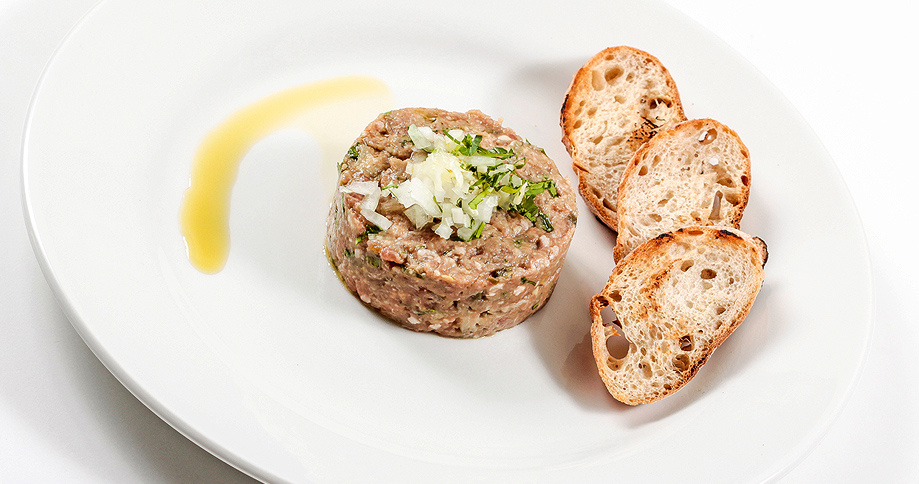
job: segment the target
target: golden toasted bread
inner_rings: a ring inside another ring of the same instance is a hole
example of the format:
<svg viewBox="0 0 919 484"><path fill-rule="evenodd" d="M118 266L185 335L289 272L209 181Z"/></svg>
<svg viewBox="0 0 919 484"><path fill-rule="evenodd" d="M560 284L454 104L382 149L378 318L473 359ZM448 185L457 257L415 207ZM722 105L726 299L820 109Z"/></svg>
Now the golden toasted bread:
<svg viewBox="0 0 919 484"><path fill-rule="evenodd" d="M605 288L591 299L590 309L592 320L591 333L593 352L601 377L612 396L629 405L651 403L675 392L693 378L712 353L746 318L763 283L767 249L762 240L728 227L696 226L663 234L640 245L616 265ZM608 342L618 334L620 329L628 343L627 351L611 351ZM616 319L604 318L600 311L611 307Z"/></svg>
<svg viewBox="0 0 919 484"><path fill-rule="evenodd" d="M572 158L574 169L578 176L579 191L592 212L611 229L617 230L617 192L621 176L633 154L658 132L686 119L676 84L667 70L658 59L646 52L630 47L620 46L608 48L598 53L577 71L567 92L561 111L562 140Z"/></svg>
<svg viewBox="0 0 919 484"><path fill-rule="evenodd" d="M697 119L683 122L658 134L636 152L624 172L619 186L617 209L618 220L617 243L614 254L616 260L620 260L640 244L662 233L693 225L719 225L740 228L740 221L749 198L751 178L751 167L749 151L736 133L720 122L710 119Z"/></svg>

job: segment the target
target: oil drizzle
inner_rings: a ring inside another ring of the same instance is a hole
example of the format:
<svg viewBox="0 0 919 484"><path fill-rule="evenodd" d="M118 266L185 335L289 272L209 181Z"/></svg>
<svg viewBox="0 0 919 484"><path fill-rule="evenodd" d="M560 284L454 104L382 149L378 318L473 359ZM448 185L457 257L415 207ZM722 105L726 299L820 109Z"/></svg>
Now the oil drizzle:
<svg viewBox="0 0 919 484"><path fill-rule="evenodd" d="M347 147L343 149L329 140L346 125L350 127L348 134L338 133L353 140L366 123L392 103L389 89L382 81L366 76L349 76L325 80L296 87L274 94L239 110L222 122L204 138L194 157L189 187L186 191L180 211L180 225L190 263L202 273L213 274L223 270L229 255L230 237L229 220L231 195L242 160L253 145L273 132L288 125L298 125L314 136L323 152L323 165L330 164L334 171L335 159L341 160Z"/></svg>

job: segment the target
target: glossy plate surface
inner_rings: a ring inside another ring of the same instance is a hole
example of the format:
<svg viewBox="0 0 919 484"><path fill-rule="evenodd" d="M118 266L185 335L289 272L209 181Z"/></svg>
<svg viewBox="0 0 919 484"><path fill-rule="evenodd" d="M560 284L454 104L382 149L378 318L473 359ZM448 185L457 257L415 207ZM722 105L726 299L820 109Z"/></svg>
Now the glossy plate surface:
<svg viewBox="0 0 919 484"><path fill-rule="evenodd" d="M683 15L655 2L464 2L451 8L411 2L172 1L100 3L59 48L36 91L24 142L23 188L30 233L45 274L78 332L110 371L148 407L189 438L244 472L269 481L336 481L601 480L641 481L650 468L659 479L717 482L766 481L778 477L806 454L838 414L862 364L871 328L869 264L860 222L844 184L819 141L789 103L745 61ZM384 107L359 102L346 111L414 106L485 111L547 151L567 177L574 179L558 126L558 111L570 78L584 61L604 47L623 44L643 48L661 59L676 79L689 117L713 117L736 129L753 153L753 190L742 228L770 244L767 281L749 317L687 387L656 404L631 409L610 399L597 375L589 349L587 301L602 288L612 268L613 237L582 206L579 226L557 289L547 306L523 325L482 340L459 341L405 331L377 316L348 293L329 266L323 250L325 216L335 177L335 164L369 118L339 115L341 130L285 129L266 137L244 158L232 199L230 257L224 270L212 276L197 271L188 263L177 217L196 148L210 130L237 110L284 89L339 76L368 76L383 81L392 92Z"/></svg>

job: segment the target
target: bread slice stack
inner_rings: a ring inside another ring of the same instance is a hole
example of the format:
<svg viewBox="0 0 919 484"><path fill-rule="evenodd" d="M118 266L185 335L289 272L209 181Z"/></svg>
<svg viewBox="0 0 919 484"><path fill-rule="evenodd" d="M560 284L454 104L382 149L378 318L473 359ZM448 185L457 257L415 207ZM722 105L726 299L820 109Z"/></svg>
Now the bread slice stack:
<svg viewBox="0 0 919 484"><path fill-rule="evenodd" d="M740 222L750 196L751 174L750 152L735 131L714 119L686 119L675 82L660 61L647 53L630 47L612 47L599 52L578 71L569 88L560 116L564 143L572 157L583 199L600 220L618 233L614 254L616 265L604 290L591 299L591 333L595 360L607 389L616 399L631 405L653 402L676 391L689 381L714 351L746 317L764 281L763 268L768 255L764 241L740 231ZM618 350L609 349L621 329L627 343ZM611 307L614 315L604 319L602 311Z"/></svg>
<svg viewBox="0 0 919 484"><path fill-rule="evenodd" d="M578 177L578 188L589 209L604 223L613 230L617 230L617 191L622 174L634 153L658 132L686 119L676 84L669 72L658 59L646 52L631 47L619 46L603 50L590 59L575 75L569 87L561 112L562 140L572 158L572 165Z"/></svg>
<svg viewBox="0 0 919 484"><path fill-rule="evenodd" d="M763 268L768 256L765 244L759 239L730 228L700 226L680 229L657 237L642 244L616 265L605 288L591 300L590 309L592 319L591 334L594 356L602 379L613 398L630 405L651 403L675 392L690 380L718 346L738 327L748 314L764 280ZM624 355L610 349L609 344L618 334L620 329L629 345ZM604 318L601 310L610 306L616 318Z"/></svg>

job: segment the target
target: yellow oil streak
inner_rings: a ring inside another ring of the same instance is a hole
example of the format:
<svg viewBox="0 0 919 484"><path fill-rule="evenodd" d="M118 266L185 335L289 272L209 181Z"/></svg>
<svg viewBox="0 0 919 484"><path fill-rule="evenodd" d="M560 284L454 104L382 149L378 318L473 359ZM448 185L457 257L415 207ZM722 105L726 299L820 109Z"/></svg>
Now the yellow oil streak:
<svg viewBox="0 0 919 484"><path fill-rule="evenodd" d="M222 270L229 256L230 238L229 217L231 196L241 162L251 147L261 139L283 127L296 124L310 132L323 150L330 148L328 138L345 125L356 126L358 130L373 118L364 117L369 113L372 117L379 113L381 105L391 103L391 95L387 86L377 79L361 76L349 76L320 81L289 89L270 96L237 111L219 125L205 137L194 157L189 186L185 194L180 214L181 231L185 240L189 262L201 272L212 274ZM352 140L358 136L359 130L346 133L337 133L339 137L343 135ZM346 152L331 153L331 160L341 160ZM349 118L351 122L343 123L342 118ZM310 117L310 112L323 115ZM338 104L343 109L336 111ZM335 161L331 161L333 171Z"/></svg>

